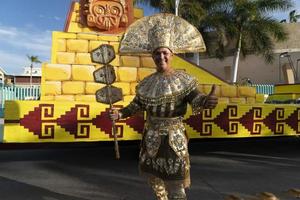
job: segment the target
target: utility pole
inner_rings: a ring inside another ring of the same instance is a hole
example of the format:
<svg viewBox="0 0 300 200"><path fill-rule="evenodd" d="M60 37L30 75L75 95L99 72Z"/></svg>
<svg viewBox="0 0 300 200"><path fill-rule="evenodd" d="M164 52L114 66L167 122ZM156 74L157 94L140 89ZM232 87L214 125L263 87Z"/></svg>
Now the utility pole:
<svg viewBox="0 0 300 200"><path fill-rule="evenodd" d="M178 16L178 11L180 0L175 0L175 15Z"/></svg>

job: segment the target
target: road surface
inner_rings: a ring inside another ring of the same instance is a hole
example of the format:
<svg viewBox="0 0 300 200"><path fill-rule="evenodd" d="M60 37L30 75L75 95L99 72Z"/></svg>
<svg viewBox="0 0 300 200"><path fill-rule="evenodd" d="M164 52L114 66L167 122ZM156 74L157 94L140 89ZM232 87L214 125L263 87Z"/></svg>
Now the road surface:
<svg viewBox="0 0 300 200"><path fill-rule="evenodd" d="M150 200L155 199L150 189L143 178L139 176L137 168L138 142L121 143L120 147L121 157L120 161L114 159L113 143L98 143L60 144L48 144L26 145L18 144L0 145L0 200ZM246 198L257 195L262 192L270 192L285 200L297 199L286 192L290 189L300 187L300 139L294 138L258 139L204 140L191 140L190 145L192 186L187 192L188 200L223 200L227 195L232 194Z"/></svg>

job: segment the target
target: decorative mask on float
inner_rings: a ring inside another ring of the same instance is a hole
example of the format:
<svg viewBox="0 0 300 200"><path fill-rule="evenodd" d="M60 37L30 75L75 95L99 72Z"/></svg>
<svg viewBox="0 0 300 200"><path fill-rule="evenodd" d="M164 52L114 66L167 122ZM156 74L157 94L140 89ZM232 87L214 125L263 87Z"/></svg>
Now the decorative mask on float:
<svg viewBox="0 0 300 200"><path fill-rule="evenodd" d="M129 23L127 14L128 10L126 6L126 1L124 0L81 0L81 10L82 14L86 16L86 22L89 27L95 27L102 31L110 31L116 29L120 27L126 27Z"/></svg>

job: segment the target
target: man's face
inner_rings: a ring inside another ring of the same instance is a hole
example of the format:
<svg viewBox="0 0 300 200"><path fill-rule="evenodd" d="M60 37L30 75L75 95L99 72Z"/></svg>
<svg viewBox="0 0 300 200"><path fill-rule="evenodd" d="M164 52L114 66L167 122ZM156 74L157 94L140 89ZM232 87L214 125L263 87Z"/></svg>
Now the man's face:
<svg viewBox="0 0 300 200"><path fill-rule="evenodd" d="M166 72L171 69L171 68L170 64L172 59L173 53L167 48L158 48L152 53L152 57L156 65L157 71L160 72Z"/></svg>

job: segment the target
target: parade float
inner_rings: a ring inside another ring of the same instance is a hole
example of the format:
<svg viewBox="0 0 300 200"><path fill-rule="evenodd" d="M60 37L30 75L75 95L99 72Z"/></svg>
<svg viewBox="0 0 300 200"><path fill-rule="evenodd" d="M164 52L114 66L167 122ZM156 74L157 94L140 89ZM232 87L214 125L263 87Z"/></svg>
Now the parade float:
<svg viewBox="0 0 300 200"><path fill-rule="evenodd" d="M51 61L42 65L41 97L39 101L5 101L5 109L4 131L1 143L29 143L52 142L76 142L109 141L113 140L112 123L107 116L109 105L97 102L95 93L106 85L95 81L94 72L104 66L91 60L91 53L101 45L106 44L112 46L116 54L113 60L109 63L114 69L116 75L113 86L122 89L122 101L117 102L114 106L120 108L128 104L133 98L135 94L135 88L138 82L155 71L155 65L150 55L119 55L119 44L127 27L136 20L143 17L143 9L134 8L131 0L82 0L78 2L72 2L63 32L53 32L52 39ZM265 103L264 94L257 94L255 87L232 85L204 69L178 56L174 56L172 66L179 70L183 70L197 78L199 83L199 90L205 93L210 92L212 83L216 85L216 94L219 99L219 105L214 109L205 109L201 114L193 115L190 107L184 119L185 126L190 139L199 138L238 138L284 136L295 136L300 135L300 104L283 104ZM116 122L117 137L119 141L137 140L141 139L145 118L143 112L136 115ZM300 85L277 86L272 101L281 98L299 98Z"/></svg>

